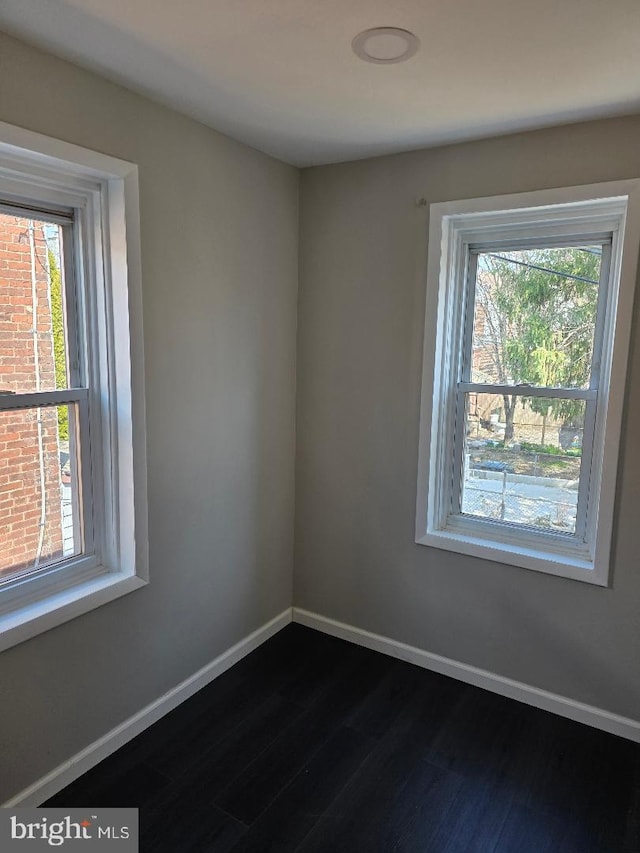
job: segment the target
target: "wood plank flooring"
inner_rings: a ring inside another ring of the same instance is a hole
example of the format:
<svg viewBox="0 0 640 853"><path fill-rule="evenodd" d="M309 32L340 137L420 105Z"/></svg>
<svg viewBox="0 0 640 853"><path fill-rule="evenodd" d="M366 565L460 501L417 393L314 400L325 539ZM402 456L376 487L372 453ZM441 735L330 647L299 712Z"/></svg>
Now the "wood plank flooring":
<svg viewBox="0 0 640 853"><path fill-rule="evenodd" d="M640 853L640 746L297 625L290 625L195 696L43 805L69 807L135 806L140 809L141 848L146 853L381 853Z"/></svg>

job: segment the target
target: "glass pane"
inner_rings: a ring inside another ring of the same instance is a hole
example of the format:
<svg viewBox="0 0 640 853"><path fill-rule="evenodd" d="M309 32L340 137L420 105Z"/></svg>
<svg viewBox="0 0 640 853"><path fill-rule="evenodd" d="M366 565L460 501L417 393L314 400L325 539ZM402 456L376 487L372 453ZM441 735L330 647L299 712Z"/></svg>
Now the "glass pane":
<svg viewBox="0 0 640 853"><path fill-rule="evenodd" d="M62 284L61 233L59 226L32 219L0 213L0 391L20 392L48 391L69 387L64 295Z"/></svg>
<svg viewBox="0 0 640 853"><path fill-rule="evenodd" d="M571 401L554 399L483 394L468 394L466 402L461 509L465 515L528 526L541 530L575 534L578 492L581 474L582 441L586 405L584 401Z"/></svg>
<svg viewBox="0 0 640 853"><path fill-rule="evenodd" d="M0 412L0 581L19 574L39 569L80 552L80 535L77 509L79 500L77 455L75 445L75 404Z"/></svg>
<svg viewBox="0 0 640 853"><path fill-rule="evenodd" d="M526 383L534 386L588 388L590 383L602 248L602 246L538 249L479 254L477 267L471 361L471 381L481 383L512 384Z"/></svg>

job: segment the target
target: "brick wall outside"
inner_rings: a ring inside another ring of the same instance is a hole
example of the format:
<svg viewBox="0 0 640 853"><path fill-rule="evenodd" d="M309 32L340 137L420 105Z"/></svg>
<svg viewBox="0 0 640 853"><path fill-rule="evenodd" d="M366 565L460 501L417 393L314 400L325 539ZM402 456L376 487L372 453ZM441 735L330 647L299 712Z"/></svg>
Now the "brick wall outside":
<svg viewBox="0 0 640 853"><path fill-rule="evenodd" d="M41 478L44 473L44 497L45 521L39 563L48 563L62 555L62 489L60 475L60 455L56 408L5 411L0 413L0 575L33 567L38 553L41 534L42 490ZM28 392L37 390L34 347L38 347L40 391L56 389L51 305L46 243L42 224L0 213L0 391ZM32 285L32 266L35 270L37 327L35 336ZM32 265L29 231L32 224L36 259ZM38 417L42 436L42 466L39 456Z"/></svg>

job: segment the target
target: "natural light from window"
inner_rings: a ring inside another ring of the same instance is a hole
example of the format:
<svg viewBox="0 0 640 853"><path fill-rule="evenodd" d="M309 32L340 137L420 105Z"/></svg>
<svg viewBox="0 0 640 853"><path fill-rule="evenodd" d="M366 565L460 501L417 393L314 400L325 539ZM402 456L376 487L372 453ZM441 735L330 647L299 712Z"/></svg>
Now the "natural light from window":
<svg viewBox="0 0 640 853"><path fill-rule="evenodd" d="M8 404L16 407L0 411L0 445L3 449L0 464L0 535L3 539L0 560L0 582L41 570L64 559L81 553L78 465L78 403L55 405L47 400L46 393L69 388L69 352L63 256L63 234L60 225L43 220L0 213L0 393Z"/></svg>
<svg viewBox="0 0 640 853"><path fill-rule="evenodd" d="M640 180L556 189L514 195L436 203L430 206L428 259L416 516L416 543L601 585L609 584L618 456L640 232Z"/></svg>
<svg viewBox="0 0 640 853"><path fill-rule="evenodd" d="M603 246L591 245L477 253L476 260L470 366L471 382L484 386L509 386L496 392L465 392L461 511L464 515L575 535L586 410L586 399L562 396L567 389L589 389L597 385L592 368ZM548 396L527 396L525 387L548 388Z"/></svg>

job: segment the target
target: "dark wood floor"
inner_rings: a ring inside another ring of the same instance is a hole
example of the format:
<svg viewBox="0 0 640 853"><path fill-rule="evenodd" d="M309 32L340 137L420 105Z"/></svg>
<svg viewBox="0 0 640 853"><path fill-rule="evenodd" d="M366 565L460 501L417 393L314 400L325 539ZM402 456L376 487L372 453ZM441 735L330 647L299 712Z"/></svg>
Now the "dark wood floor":
<svg viewBox="0 0 640 853"><path fill-rule="evenodd" d="M581 853L638 853L640 849L640 746L307 629L292 624L207 687L44 805L68 807L136 806L140 808L141 851L216 853L294 853Z"/></svg>

